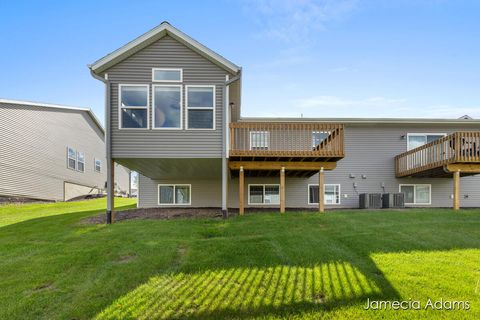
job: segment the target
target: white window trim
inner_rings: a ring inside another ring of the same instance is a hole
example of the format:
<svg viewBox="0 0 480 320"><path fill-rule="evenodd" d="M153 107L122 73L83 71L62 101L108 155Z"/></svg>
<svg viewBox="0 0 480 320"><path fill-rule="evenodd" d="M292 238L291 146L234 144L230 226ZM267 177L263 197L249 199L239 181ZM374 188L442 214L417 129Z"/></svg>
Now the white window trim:
<svg viewBox="0 0 480 320"><path fill-rule="evenodd" d="M152 123L152 129L157 130L182 130L183 128L183 115L184 111L183 104L183 86L178 84L156 84L152 85L152 118L153 116ZM158 87L179 87L180 89L180 127L164 128L155 126L155 88Z"/></svg>
<svg viewBox="0 0 480 320"><path fill-rule="evenodd" d="M78 173L79 172L85 172L86 168L86 159L85 152L77 151L76 156L77 154L77 159L76 164ZM79 170L79 168L78 163L82 163L83 165L83 170ZM82 154L83 156L83 162L79 161L79 154Z"/></svg>
<svg viewBox="0 0 480 320"><path fill-rule="evenodd" d="M118 129L121 130L146 130L150 129L150 109L149 111L150 105L150 85L146 84L125 84L123 83L118 85ZM146 87L147 89L147 106L129 106L123 107L121 104L121 99L122 87L128 87L126 86ZM147 127L145 128L123 128L122 125L122 114L121 110L124 109L146 109L147 111Z"/></svg>
<svg viewBox="0 0 480 320"><path fill-rule="evenodd" d="M443 137L447 136L447 133L407 133L407 151L411 150L413 150L409 148L409 143L411 135L412 136L425 136L432 135L445 136Z"/></svg>
<svg viewBox="0 0 480 320"><path fill-rule="evenodd" d="M167 184L158 184L157 191L157 201L159 206L190 206L192 201L192 191L191 184L171 184L165 183ZM166 204L164 203L160 203L160 195L159 191L161 186L172 186L174 187L173 198L173 203ZM179 204L175 203L176 201L176 187L179 186L188 186L189 188L189 195L190 195L188 203L183 203Z"/></svg>
<svg viewBox="0 0 480 320"><path fill-rule="evenodd" d="M269 206L273 205L275 206L280 204L280 200L279 203L265 203L265 187L268 186L278 186L279 190L279 197L280 195L280 185L278 184L248 184L248 205L251 205L256 206L254 205L262 206L266 205ZM250 187L253 186L262 186L263 188L263 203L251 203L250 200Z"/></svg>
<svg viewBox="0 0 480 320"><path fill-rule="evenodd" d="M250 131L249 134L249 150L256 150L251 148L267 148L264 150L268 150L269 149L270 141L270 131ZM256 146L252 146L252 142L253 140L252 138L253 134L265 134L266 140L265 138L266 144L266 146L262 147Z"/></svg>
<svg viewBox="0 0 480 320"><path fill-rule="evenodd" d="M162 82L175 83L179 83L183 82L183 69L181 68L152 68L152 82ZM179 71L180 73L180 80L156 80L154 77L155 71Z"/></svg>
<svg viewBox="0 0 480 320"><path fill-rule="evenodd" d="M332 205L336 206L337 205L341 205L341 184L333 184L329 183L331 184L324 184L324 204L327 205ZM328 186L338 186L338 190L339 202L337 203L326 203L325 200L325 186ZM314 203L310 202L310 187L313 186L319 186L319 184L308 184L307 189L307 201L308 205L317 205L320 203L316 202Z"/></svg>
<svg viewBox="0 0 480 320"><path fill-rule="evenodd" d="M100 159L94 158L94 171L98 173L101 173L102 171L102 161ZM97 165L96 164L97 161L100 161L100 170L96 170Z"/></svg>
<svg viewBox="0 0 480 320"><path fill-rule="evenodd" d="M216 128L216 85L185 85L185 106L186 119L185 126L187 130L193 130L197 131L199 130L214 131ZM192 88L197 87L206 87L213 88L213 107L203 107L201 108L197 107L189 108L188 103L188 90L191 86ZM213 114L213 127L211 128L189 128L188 123L188 112L190 109L195 110L212 110Z"/></svg>
<svg viewBox="0 0 480 320"><path fill-rule="evenodd" d="M420 206L425 205L431 205L432 193L432 189L431 184L399 184L399 193L401 193L401 187L404 186L413 186L414 194L414 203L408 203L406 202L403 204L408 205L416 205ZM428 186L429 188L429 202L427 203L416 203L416 186Z"/></svg>
<svg viewBox="0 0 480 320"><path fill-rule="evenodd" d="M67 168L71 170L77 170L77 153L76 149L67 146ZM69 154L69 149L72 149L75 153L75 158L71 158ZM73 168L69 166L69 160L71 159L75 161L75 166Z"/></svg>

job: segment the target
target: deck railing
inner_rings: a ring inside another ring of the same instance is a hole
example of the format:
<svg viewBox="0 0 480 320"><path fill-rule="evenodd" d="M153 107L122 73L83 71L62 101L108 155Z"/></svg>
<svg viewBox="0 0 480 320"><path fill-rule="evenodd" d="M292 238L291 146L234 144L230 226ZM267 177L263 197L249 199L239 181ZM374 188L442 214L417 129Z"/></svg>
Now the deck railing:
<svg viewBox="0 0 480 320"><path fill-rule="evenodd" d="M267 157L309 157L340 158L344 156L344 128L343 124L328 123L306 123L284 122L235 122L230 124L230 149L229 153L231 157L238 156L243 156L254 157L258 156Z"/></svg>
<svg viewBox="0 0 480 320"><path fill-rule="evenodd" d="M453 163L480 163L480 131L473 131L471 132L456 132L444 137L403 153L395 157L396 171L396 176L400 177L412 175Z"/></svg>

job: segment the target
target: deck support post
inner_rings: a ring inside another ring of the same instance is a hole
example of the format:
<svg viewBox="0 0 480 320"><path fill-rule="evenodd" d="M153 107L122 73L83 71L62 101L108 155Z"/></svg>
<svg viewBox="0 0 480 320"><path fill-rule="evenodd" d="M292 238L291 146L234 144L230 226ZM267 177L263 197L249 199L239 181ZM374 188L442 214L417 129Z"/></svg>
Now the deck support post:
<svg viewBox="0 0 480 320"><path fill-rule="evenodd" d="M244 171L243 166L241 166L239 172L239 213L241 216L244 215Z"/></svg>
<svg viewBox="0 0 480 320"><path fill-rule="evenodd" d="M285 169L283 166L280 171L280 213L285 213Z"/></svg>
<svg viewBox="0 0 480 320"><path fill-rule="evenodd" d="M114 204L114 195L115 197L114 190L114 173L115 167L113 159L109 159L107 162L107 209L106 213L107 217L107 224L111 224L114 223L115 219Z"/></svg>
<svg viewBox="0 0 480 320"><path fill-rule="evenodd" d="M324 169L322 166L319 172L319 186L318 190L319 194L318 198L319 200L319 212L324 212L324 173Z"/></svg>
<svg viewBox="0 0 480 320"><path fill-rule="evenodd" d="M454 186L453 203L453 209L455 210L459 210L460 206L460 170L458 170L453 173Z"/></svg>

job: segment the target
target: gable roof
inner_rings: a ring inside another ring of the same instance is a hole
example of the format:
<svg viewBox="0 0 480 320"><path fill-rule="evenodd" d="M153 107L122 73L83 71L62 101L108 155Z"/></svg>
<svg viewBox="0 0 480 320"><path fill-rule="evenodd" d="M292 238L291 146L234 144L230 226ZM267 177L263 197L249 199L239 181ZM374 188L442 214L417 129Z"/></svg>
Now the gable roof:
<svg viewBox="0 0 480 320"><path fill-rule="evenodd" d="M217 65L230 72L235 74L239 72L241 68L205 46L171 25L167 21L161 22L161 24L116 50L112 52L88 66L95 74L99 74L109 68L125 59L158 40L168 35L191 49Z"/></svg>
<svg viewBox="0 0 480 320"><path fill-rule="evenodd" d="M105 135L105 131L103 127L96 116L90 108L77 107L54 104L35 102L22 100L0 99L0 103L8 104L12 104L26 106L32 106L49 108L58 109L71 110L85 112L87 113L102 132Z"/></svg>

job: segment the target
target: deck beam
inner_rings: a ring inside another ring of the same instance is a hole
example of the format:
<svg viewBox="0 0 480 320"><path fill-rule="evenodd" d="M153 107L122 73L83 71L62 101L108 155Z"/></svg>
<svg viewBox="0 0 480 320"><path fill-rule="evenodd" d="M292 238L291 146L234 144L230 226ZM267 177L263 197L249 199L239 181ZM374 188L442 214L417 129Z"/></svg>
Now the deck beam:
<svg viewBox="0 0 480 320"><path fill-rule="evenodd" d="M445 166L444 169L447 172L454 173L458 171L461 171L461 173L471 173L475 174L476 173L480 174L480 163L474 163L476 164L470 163L453 163Z"/></svg>
<svg viewBox="0 0 480 320"><path fill-rule="evenodd" d="M336 162L306 162L270 161L229 161L229 168L232 170L240 170L241 166L245 170L280 170L283 168L286 170L316 170L320 171L321 167L325 170L332 170L336 168Z"/></svg>

